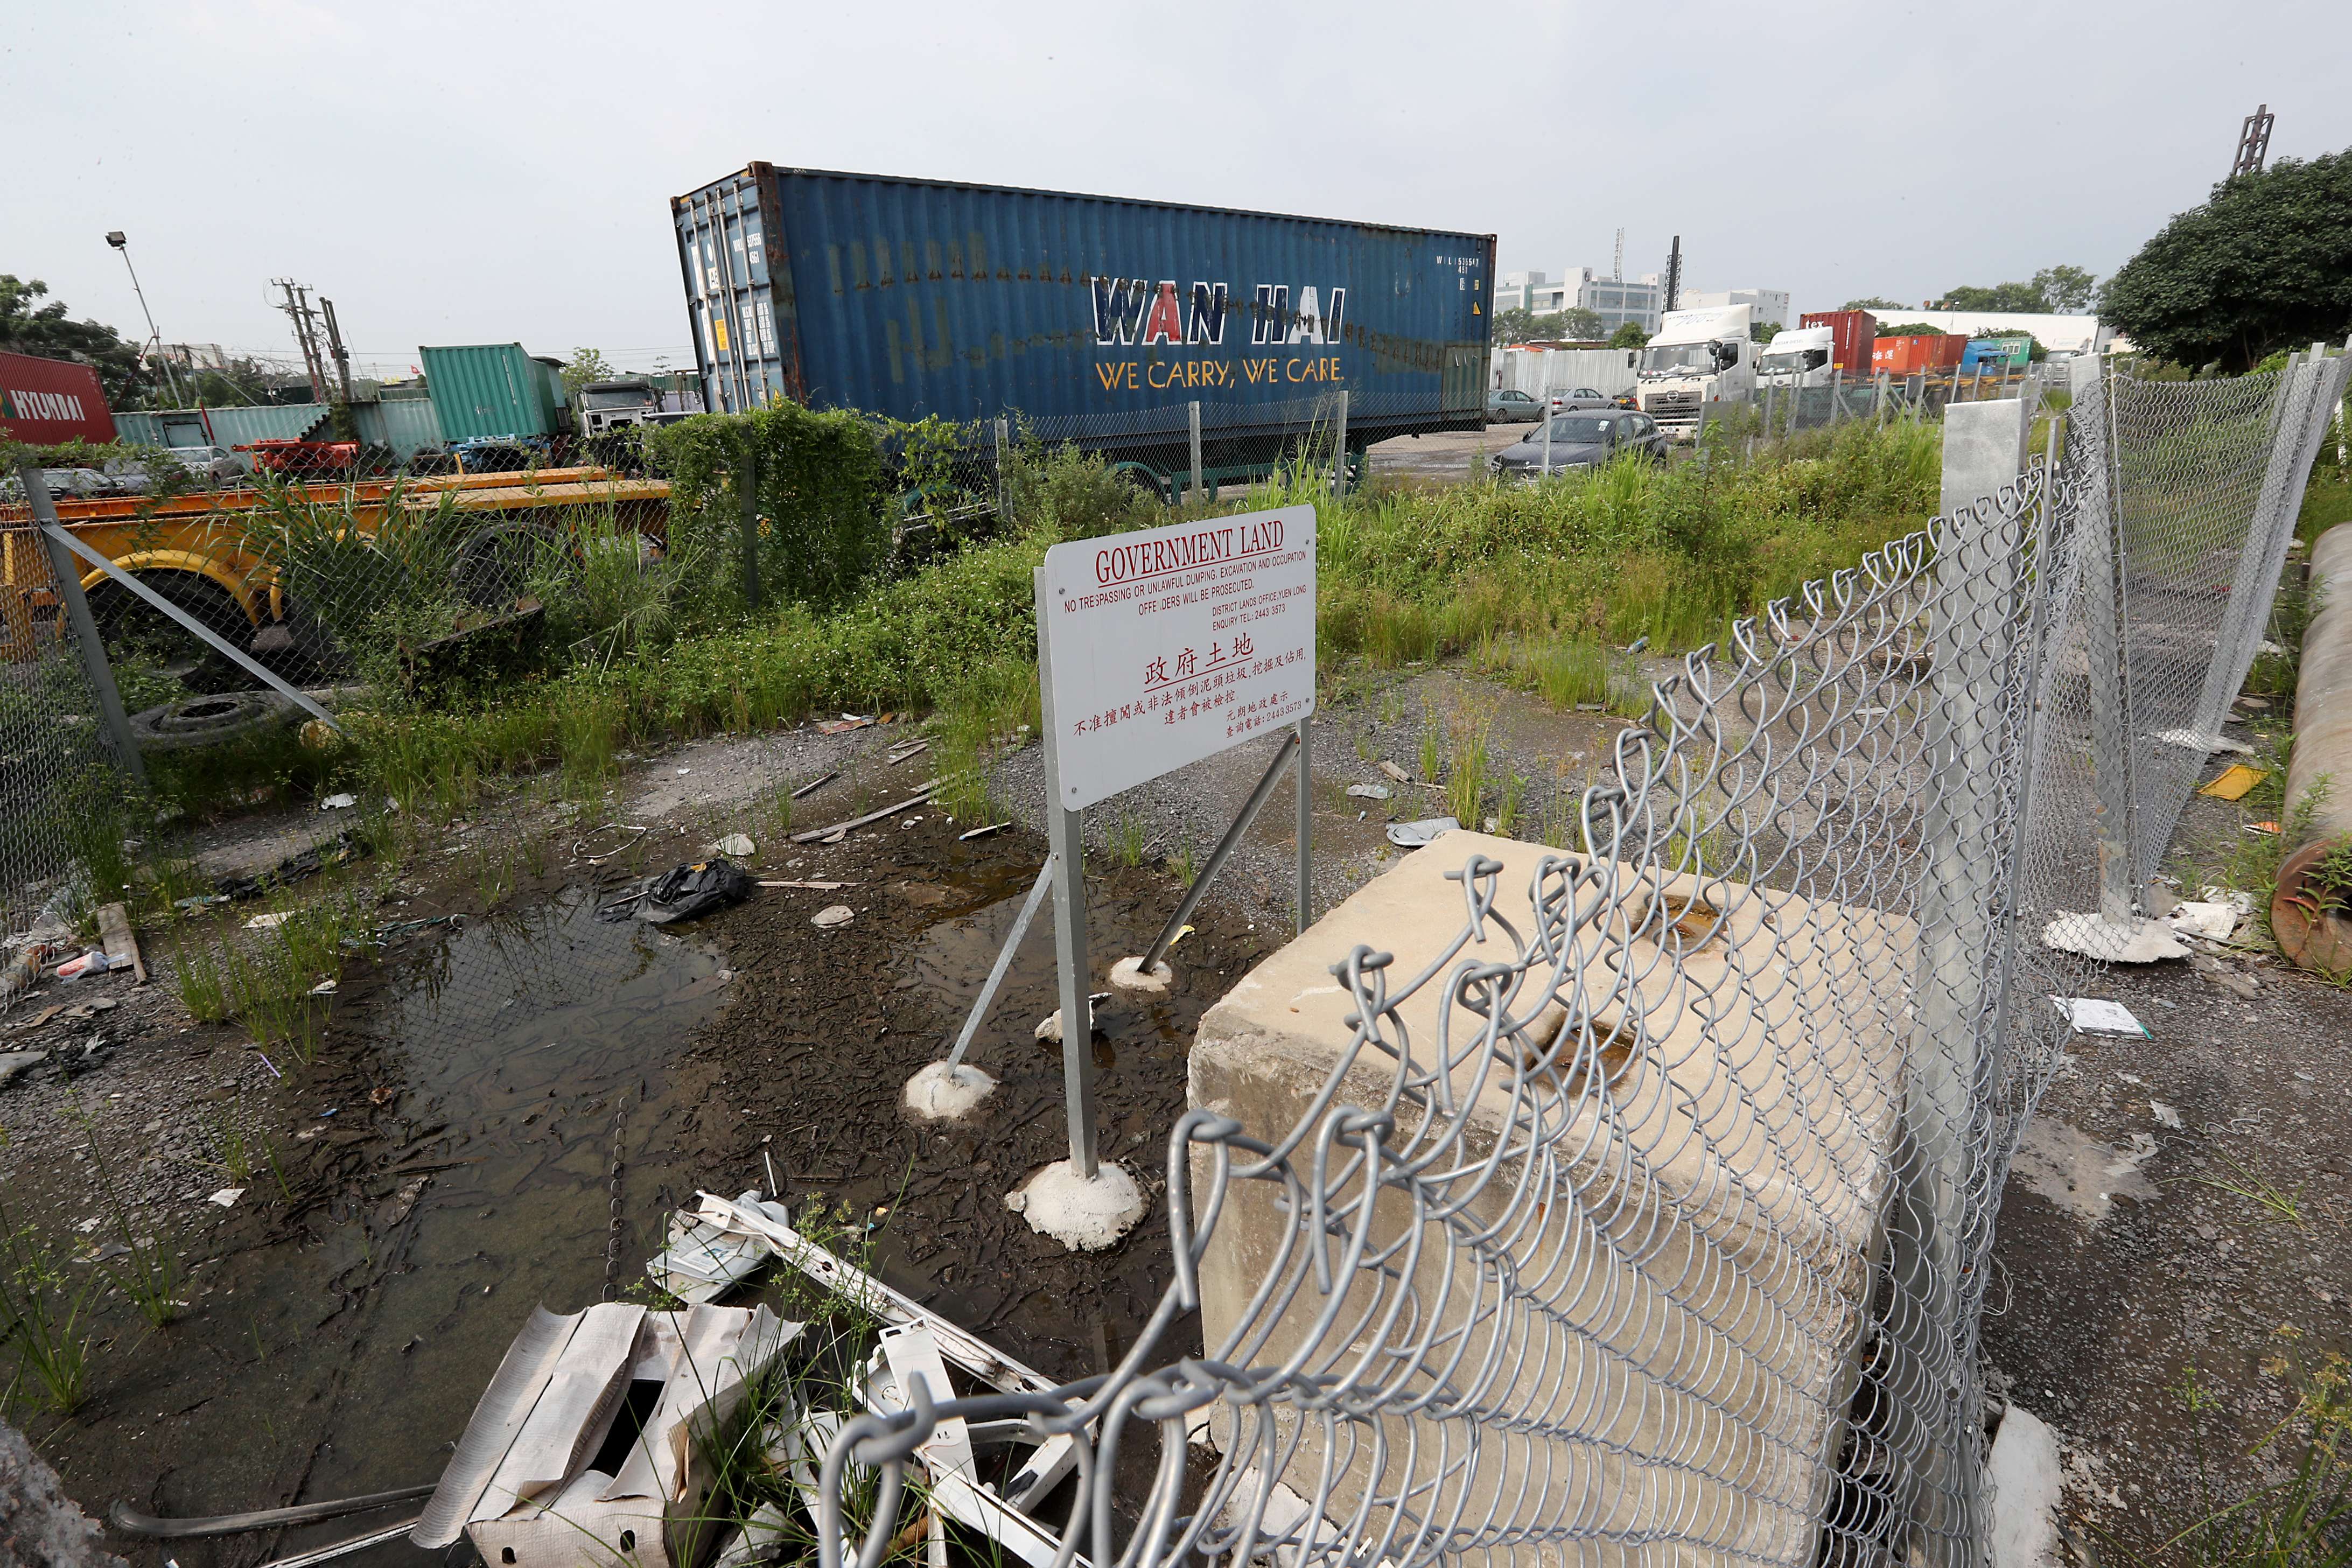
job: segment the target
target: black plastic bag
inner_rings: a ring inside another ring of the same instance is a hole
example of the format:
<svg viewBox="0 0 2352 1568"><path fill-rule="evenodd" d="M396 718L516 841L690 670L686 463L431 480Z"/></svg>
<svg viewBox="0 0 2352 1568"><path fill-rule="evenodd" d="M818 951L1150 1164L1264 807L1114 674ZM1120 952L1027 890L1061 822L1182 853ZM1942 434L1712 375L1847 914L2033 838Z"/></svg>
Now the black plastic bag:
<svg viewBox="0 0 2352 1568"><path fill-rule="evenodd" d="M754 883L748 872L723 858L678 867L636 884L624 896L597 909L598 918L612 922L635 918L650 923L664 924L698 918L744 900Z"/></svg>

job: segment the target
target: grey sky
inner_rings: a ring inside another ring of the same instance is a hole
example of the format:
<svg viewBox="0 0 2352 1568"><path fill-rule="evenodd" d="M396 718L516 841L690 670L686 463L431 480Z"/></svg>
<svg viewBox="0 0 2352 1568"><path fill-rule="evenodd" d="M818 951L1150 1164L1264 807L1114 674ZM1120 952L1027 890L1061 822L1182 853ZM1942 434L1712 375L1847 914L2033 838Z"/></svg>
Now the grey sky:
<svg viewBox="0 0 2352 1568"><path fill-rule="evenodd" d="M2342 88L2352 13L2340 0L2218 6L2158 0L1948 4L1410 5L844 5L359 4L0 0L0 269L44 279L75 310L140 335L138 306L102 232L123 228L164 337L285 354L291 342L267 284L289 275L332 297L359 359L405 368L417 343L520 340L537 353L595 344L626 364L691 361L666 200L751 161L1030 185L1498 233L1503 269L1608 267L1615 227L1627 228L1627 274L1656 270L1680 231L1696 287L1787 287L1802 310L1874 292L1903 300L2067 261L2105 274L2225 171L2241 117L2263 100L2279 114L2273 157L2352 146L2352 96Z"/></svg>

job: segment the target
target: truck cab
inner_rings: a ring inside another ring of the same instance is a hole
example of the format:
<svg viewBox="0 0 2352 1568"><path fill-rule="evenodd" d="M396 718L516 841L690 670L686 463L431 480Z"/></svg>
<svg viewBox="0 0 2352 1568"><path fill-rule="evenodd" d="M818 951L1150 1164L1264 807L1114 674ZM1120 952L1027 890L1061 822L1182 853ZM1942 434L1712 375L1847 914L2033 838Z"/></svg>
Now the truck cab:
<svg viewBox="0 0 2352 1568"><path fill-rule="evenodd" d="M1824 387L1831 385L1838 369L1834 363L1834 334L1831 327L1822 326L1781 330L1763 351L1759 368L1759 384L1782 389Z"/></svg>
<svg viewBox="0 0 2352 1568"><path fill-rule="evenodd" d="M1640 410L1650 416L1673 440L1688 441L1696 438L1704 409L1709 405L1747 403L1752 399L1756 386L1758 347L1749 335L1753 306L1744 305L1665 312L1660 331L1642 351L1636 373Z"/></svg>
<svg viewBox="0 0 2352 1568"><path fill-rule="evenodd" d="M590 382L580 394L580 426L583 436L594 437L622 427L653 423L660 409L660 399L649 383L640 379L624 378Z"/></svg>

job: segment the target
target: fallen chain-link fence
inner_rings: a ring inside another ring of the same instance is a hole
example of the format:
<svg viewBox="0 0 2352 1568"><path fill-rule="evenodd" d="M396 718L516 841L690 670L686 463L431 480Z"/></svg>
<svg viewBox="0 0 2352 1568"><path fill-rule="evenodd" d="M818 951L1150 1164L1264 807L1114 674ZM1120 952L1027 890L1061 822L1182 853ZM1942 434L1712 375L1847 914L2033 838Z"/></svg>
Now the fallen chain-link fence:
<svg viewBox="0 0 2352 1568"><path fill-rule="evenodd" d="M1613 777L1584 797L1582 842L1558 851L1499 839L1441 838L1268 962L1202 1019L1190 1065L1192 1107L1167 1141L1171 1277L1154 1316L1115 1371L1041 1395L912 1394L910 1411L853 1420L832 1444L819 1503L822 1559L876 1568L899 1526L894 1503L942 1425L1017 1417L1078 1444L1081 1491L1052 1562L1419 1564L1475 1552L1520 1562L1979 1563L1990 1531L1978 1343L1996 1217L2011 1155L2061 1054L2091 963L2042 939L2053 923L2098 907L2111 807L2128 802L2119 864L2153 867L2195 775L2140 766L2190 689L2236 693L2276 582L2278 553L2347 361L2317 357L2281 376L2094 393L2067 429L2062 458L1771 609L1656 688L1648 722L1619 737ZM1199 1313L1201 1352L1185 1354L1180 1325Z"/></svg>

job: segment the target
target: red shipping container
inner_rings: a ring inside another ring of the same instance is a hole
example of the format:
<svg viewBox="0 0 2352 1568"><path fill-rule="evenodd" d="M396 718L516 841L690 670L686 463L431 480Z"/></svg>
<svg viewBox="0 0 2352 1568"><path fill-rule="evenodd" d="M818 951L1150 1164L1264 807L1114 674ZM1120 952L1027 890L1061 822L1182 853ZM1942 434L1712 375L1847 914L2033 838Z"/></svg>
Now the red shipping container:
<svg viewBox="0 0 2352 1568"><path fill-rule="evenodd" d="M1957 366L1968 341L1958 334L1937 334L1874 339L1873 347L1872 370L1899 376L1931 373Z"/></svg>
<svg viewBox="0 0 2352 1568"><path fill-rule="evenodd" d="M1871 373L1873 346L1875 339L1876 320L1868 310L1838 310L1806 313L1801 317L1801 325L1807 328L1828 327L1832 331L1832 364L1850 378L1864 378Z"/></svg>
<svg viewBox="0 0 2352 1568"><path fill-rule="evenodd" d="M31 446L52 446L79 438L98 444L115 440L116 428L95 373L90 367L73 363L0 352L0 431Z"/></svg>

